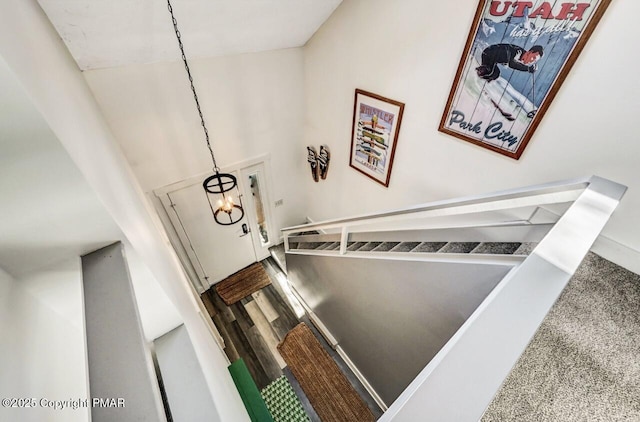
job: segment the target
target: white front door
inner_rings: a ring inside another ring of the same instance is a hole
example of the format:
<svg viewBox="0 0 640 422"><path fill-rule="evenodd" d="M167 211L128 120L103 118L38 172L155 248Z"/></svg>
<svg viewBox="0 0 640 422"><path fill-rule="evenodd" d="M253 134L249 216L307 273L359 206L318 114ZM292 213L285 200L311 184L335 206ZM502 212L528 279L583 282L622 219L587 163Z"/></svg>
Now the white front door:
<svg viewBox="0 0 640 422"><path fill-rule="evenodd" d="M194 183L168 192L162 202L170 207L167 211L196 272L200 278L201 284L206 288L258 260L257 259L252 238L248 232L249 224L248 216L249 208L245 206L245 217L239 222L229 226L220 225L215 222L210 206L202 186L202 180L196 179ZM232 193L237 204L235 188ZM237 178L236 172L233 173Z"/></svg>

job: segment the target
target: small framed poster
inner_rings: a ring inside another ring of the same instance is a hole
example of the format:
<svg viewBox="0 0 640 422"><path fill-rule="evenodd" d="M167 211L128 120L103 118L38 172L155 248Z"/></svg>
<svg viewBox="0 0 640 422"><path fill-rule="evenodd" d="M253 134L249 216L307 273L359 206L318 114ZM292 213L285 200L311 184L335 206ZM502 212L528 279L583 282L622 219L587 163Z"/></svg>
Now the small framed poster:
<svg viewBox="0 0 640 422"><path fill-rule="evenodd" d="M355 94L350 161L350 166L356 170L388 188L404 107L404 104L357 88Z"/></svg>
<svg viewBox="0 0 640 422"><path fill-rule="evenodd" d="M570 2L528 1L498 1L480 0L439 128L440 131L515 159L519 159L557 92L609 4L611 0L579 0Z"/></svg>

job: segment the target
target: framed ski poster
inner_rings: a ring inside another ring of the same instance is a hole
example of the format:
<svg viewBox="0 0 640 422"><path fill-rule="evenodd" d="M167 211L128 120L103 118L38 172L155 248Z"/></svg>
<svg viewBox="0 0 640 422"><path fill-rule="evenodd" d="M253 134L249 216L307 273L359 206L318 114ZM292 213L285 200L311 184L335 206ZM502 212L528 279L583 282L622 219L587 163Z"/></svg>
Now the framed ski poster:
<svg viewBox="0 0 640 422"><path fill-rule="evenodd" d="M350 165L351 167L388 188L397 140L405 104L356 88L355 97L351 144Z"/></svg>
<svg viewBox="0 0 640 422"><path fill-rule="evenodd" d="M567 2L543 1L500 1L480 0L439 128L440 131L518 160L550 104L611 0L587 0Z"/></svg>

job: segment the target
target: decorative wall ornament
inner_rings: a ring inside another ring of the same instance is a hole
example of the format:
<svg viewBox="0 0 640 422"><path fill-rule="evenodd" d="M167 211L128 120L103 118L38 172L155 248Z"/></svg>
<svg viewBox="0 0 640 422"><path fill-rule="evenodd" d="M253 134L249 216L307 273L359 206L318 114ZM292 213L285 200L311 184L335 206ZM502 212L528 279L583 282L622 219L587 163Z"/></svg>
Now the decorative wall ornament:
<svg viewBox="0 0 640 422"><path fill-rule="evenodd" d="M404 103L389 99L360 89L356 89L355 96L352 132L350 162L351 167L388 188L396 146L404 108Z"/></svg>
<svg viewBox="0 0 640 422"><path fill-rule="evenodd" d="M312 177L315 182L319 181L318 158L317 151L314 146L307 146L307 160L310 166Z"/></svg>
<svg viewBox="0 0 640 422"><path fill-rule="evenodd" d="M321 179L324 180L327 176L330 160L330 153L329 149L327 145L321 145L318 153L315 147L310 145L311 146L307 146L307 160L310 165L312 176L314 181L317 182Z"/></svg>
<svg viewBox="0 0 640 422"><path fill-rule="evenodd" d="M611 0L591 0L571 2L529 1L498 1L480 0L439 128L443 132L518 160L546 111Z"/></svg>
<svg viewBox="0 0 640 422"><path fill-rule="evenodd" d="M330 153L329 149L327 145L321 145L318 156L318 165L320 177L323 181L326 179L330 162Z"/></svg>

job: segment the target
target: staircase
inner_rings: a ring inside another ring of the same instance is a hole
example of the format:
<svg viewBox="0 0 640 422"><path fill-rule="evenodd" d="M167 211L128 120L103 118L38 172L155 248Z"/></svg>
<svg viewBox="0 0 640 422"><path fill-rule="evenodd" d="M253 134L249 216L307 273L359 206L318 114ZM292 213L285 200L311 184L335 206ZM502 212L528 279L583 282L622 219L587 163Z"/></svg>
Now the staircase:
<svg viewBox="0 0 640 422"><path fill-rule="evenodd" d="M540 324L610 217L626 190L625 186L594 176L586 178L421 205L410 208L291 227L283 230L289 278L293 288L314 323L352 369L386 412L380 421L438 420L443 421L474 421L479 419Z"/></svg>
<svg viewBox="0 0 640 422"><path fill-rule="evenodd" d="M401 252L424 253L460 253L483 254L520 255L528 255L535 246L535 242L522 243L518 242L432 242L407 241L372 241L368 242L347 242L347 251L354 252L358 251L365 252L387 252L392 253ZM290 250L314 250L318 251L322 250L333 251L338 250L340 246L340 241L327 241L325 242L305 242L290 244Z"/></svg>

